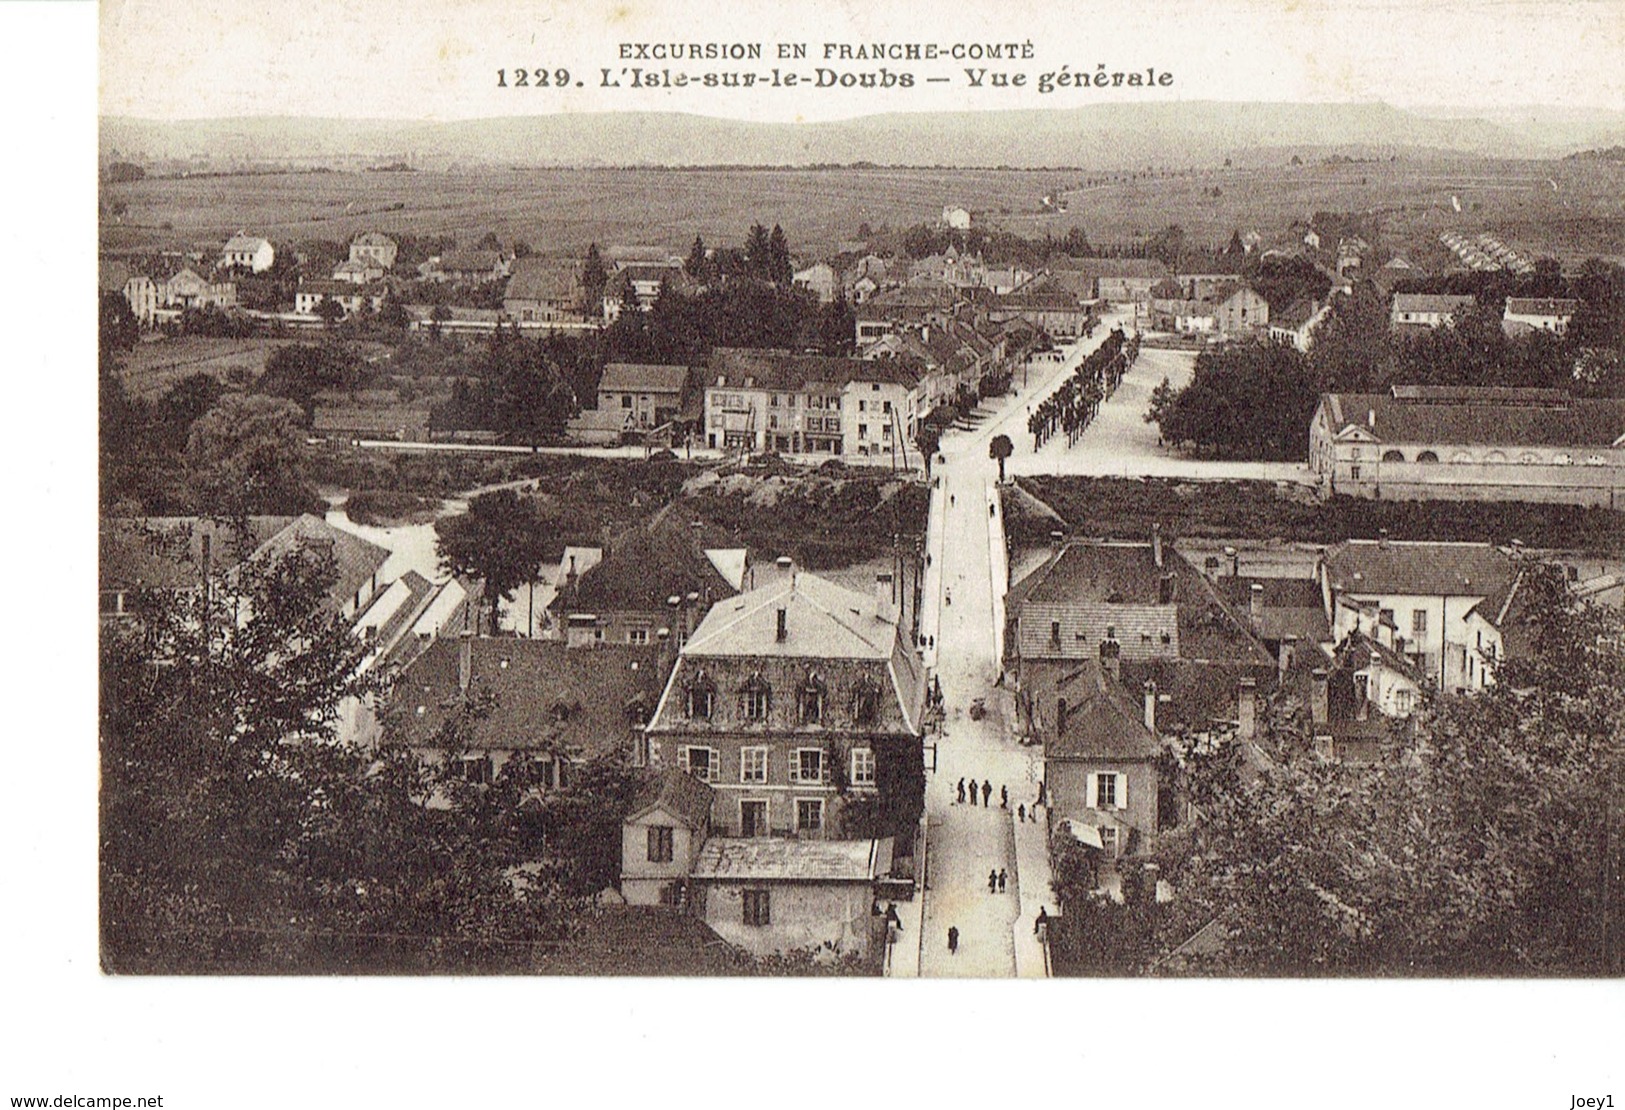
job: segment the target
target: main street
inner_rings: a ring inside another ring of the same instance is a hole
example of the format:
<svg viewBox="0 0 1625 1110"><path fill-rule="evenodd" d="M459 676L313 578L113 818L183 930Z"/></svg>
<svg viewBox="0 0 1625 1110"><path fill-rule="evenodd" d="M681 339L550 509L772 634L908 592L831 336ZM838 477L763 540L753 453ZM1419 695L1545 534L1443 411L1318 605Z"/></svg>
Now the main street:
<svg viewBox="0 0 1625 1110"><path fill-rule="evenodd" d="M1009 435L1018 456L1031 453L1031 436L1026 433L1027 410L1053 392L1121 319L1108 315L1092 338L1074 345L1063 363L1037 364L1028 371L1028 387L996 402L974 431L945 434L941 447L945 461L934 466L921 629L927 639L927 656L944 695L946 712L933 775L928 775L926 798L928 837L920 975L934 977L1044 975L1042 953L1032 935L1032 918L1042 904L1053 914L1042 822L1017 820L1017 806L1032 810L1043 768L1039 750L1014 741L1011 697L998 682L1006 581L1004 539L997 494L997 463L988 456L988 445L996 434ZM959 803L957 786L961 782L991 785L990 805ZM989 893L988 873L1003 870L1008 878L1004 893ZM950 954L946 940L950 926L959 930L959 952ZM974 721L970 710L978 698L986 705L986 717ZM1001 807L1001 790L1008 790L1008 808Z"/></svg>

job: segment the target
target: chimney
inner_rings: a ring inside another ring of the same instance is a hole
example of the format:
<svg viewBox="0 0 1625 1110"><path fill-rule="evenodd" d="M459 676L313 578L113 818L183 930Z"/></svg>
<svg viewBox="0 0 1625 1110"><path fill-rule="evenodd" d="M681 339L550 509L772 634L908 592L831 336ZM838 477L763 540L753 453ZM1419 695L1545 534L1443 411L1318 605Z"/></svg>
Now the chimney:
<svg viewBox="0 0 1625 1110"><path fill-rule="evenodd" d="M1286 675L1292 666L1295 658L1297 636L1289 634L1280 643L1278 650L1278 681L1284 681Z"/></svg>
<svg viewBox="0 0 1625 1110"><path fill-rule="evenodd" d="M1238 737L1243 740L1252 740L1256 734L1256 680L1246 676L1240 680L1238 687Z"/></svg>
<svg viewBox="0 0 1625 1110"><path fill-rule="evenodd" d="M1253 582L1250 587L1249 594L1249 621L1254 634L1259 633L1262 629L1264 610L1263 598L1264 588L1260 582Z"/></svg>
<svg viewBox="0 0 1625 1110"><path fill-rule="evenodd" d="M1233 546L1226 546L1223 550L1225 555L1230 561L1230 573L1231 577L1239 577L1239 554L1237 549Z"/></svg>
<svg viewBox="0 0 1625 1110"><path fill-rule="evenodd" d="M459 691L466 696L471 680L472 656L472 633L465 631L459 635L458 673Z"/></svg>
<svg viewBox="0 0 1625 1110"><path fill-rule="evenodd" d="M875 598L877 606L877 616L881 619L889 621L895 620L895 604L894 575L890 570L876 573L875 586Z"/></svg>
<svg viewBox="0 0 1625 1110"><path fill-rule="evenodd" d="M1147 680L1143 686L1143 716L1145 727L1155 735L1157 731L1156 715L1157 695L1156 683L1152 680Z"/></svg>
<svg viewBox="0 0 1625 1110"><path fill-rule="evenodd" d="M1310 699L1311 722L1315 725L1324 725L1328 719L1328 672L1323 668L1316 668L1312 673L1312 683Z"/></svg>
<svg viewBox="0 0 1625 1110"><path fill-rule="evenodd" d="M1064 728L1066 720L1068 708L1068 704L1066 699L1063 697L1057 699L1056 710L1056 732L1058 736Z"/></svg>
<svg viewBox="0 0 1625 1110"><path fill-rule="evenodd" d="M1164 555L1160 523L1153 523L1151 537L1153 558L1155 566L1160 570L1164 565Z"/></svg>
<svg viewBox="0 0 1625 1110"><path fill-rule="evenodd" d="M1173 604L1175 591L1175 576L1171 573L1164 573L1159 580L1158 593L1158 604L1163 605Z"/></svg>
<svg viewBox="0 0 1625 1110"><path fill-rule="evenodd" d="M780 606L777 610L777 623L776 638L777 642L784 643L787 639L787 609Z"/></svg>
<svg viewBox="0 0 1625 1110"><path fill-rule="evenodd" d="M1120 678L1120 644L1114 640L1107 640L1101 644L1099 651L1100 657L1100 663L1103 670L1114 682Z"/></svg>

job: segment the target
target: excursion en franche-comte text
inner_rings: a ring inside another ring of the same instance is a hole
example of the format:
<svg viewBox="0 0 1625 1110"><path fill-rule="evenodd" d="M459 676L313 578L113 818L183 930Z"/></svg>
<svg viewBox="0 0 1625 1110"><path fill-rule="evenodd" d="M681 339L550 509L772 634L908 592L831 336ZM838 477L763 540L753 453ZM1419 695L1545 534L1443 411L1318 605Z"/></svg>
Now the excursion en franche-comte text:
<svg viewBox="0 0 1625 1110"><path fill-rule="evenodd" d="M614 59L618 64L581 70L546 63L496 69L498 88L568 89L592 86L602 89L905 89L926 85L948 84L971 89L1035 91L1046 95L1064 90L1167 89L1176 82L1173 72L1153 66L1124 66L1099 62L1048 66L1031 64L1037 60L1031 40L1004 42L761 43L757 42L620 42ZM703 65L712 62L765 64L734 68Z"/></svg>

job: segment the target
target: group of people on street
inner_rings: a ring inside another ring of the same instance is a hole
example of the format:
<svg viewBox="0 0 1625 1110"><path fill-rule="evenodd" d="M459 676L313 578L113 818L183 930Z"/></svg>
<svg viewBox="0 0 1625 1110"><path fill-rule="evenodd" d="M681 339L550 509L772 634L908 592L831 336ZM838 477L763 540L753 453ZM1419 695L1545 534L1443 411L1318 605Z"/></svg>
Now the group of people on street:
<svg viewBox="0 0 1625 1110"><path fill-rule="evenodd" d="M989 893L1006 893L1007 875L1004 868L990 869L988 880Z"/></svg>

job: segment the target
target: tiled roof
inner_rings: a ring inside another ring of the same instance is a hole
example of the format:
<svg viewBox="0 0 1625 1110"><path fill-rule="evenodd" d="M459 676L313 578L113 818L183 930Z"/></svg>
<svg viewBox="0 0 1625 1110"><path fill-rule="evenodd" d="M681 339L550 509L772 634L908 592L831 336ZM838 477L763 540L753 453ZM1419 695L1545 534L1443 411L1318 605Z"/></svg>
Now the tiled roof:
<svg viewBox="0 0 1625 1110"><path fill-rule="evenodd" d="M391 239L381 233L369 231L361 233L353 240L354 244L365 246L392 246L396 244Z"/></svg>
<svg viewBox="0 0 1625 1110"><path fill-rule="evenodd" d="M101 589L188 589L201 584L204 537L208 537L213 572L229 570L265 541L293 522L291 517L255 516L247 519L248 536L240 537L232 525L206 518L184 517L104 518L99 525L99 577Z"/></svg>
<svg viewBox="0 0 1625 1110"><path fill-rule="evenodd" d="M664 520L623 534L614 541L609 552L592 565L580 564L575 588L564 588L549 606L555 613L633 611L666 612L671 595L686 598L689 593L700 593L702 610L718 599L736 592L690 536L677 524Z"/></svg>
<svg viewBox="0 0 1625 1110"><path fill-rule="evenodd" d="M878 876L881 842L873 840L825 840L772 837L734 838L712 837L705 842L691 870L691 878L696 881L792 881L815 882L870 882Z"/></svg>
<svg viewBox="0 0 1625 1110"><path fill-rule="evenodd" d="M584 296L584 289L580 282L575 263L530 257L514 262L504 294L505 300L553 300L580 301Z"/></svg>
<svg viewBox="0 0 1625 1110"><path fill-rule="evenodd" d="M1508 298L1505 309L1506 315L1571 316L1577 311L1580 301L1571 299L1537 298Z"/></svg>
<svg viewBox="0 0 1625 1110"><path fill-rule="evenodd" d="M1238 616L1249 620L1254 583L1262 587L1261 600L1262 605L1261 624L1257 634L1264 640L1277 641L1292 636L1307 644L1325 642L1330 635L1321 588L1317 580L1301 578L1257 578L1224 576L1216 582L1216 587Z"/></svg>
<svg viewBox="0 0 1625 1110"><path fill-rule="evenodd" d="M1331 548L1326 555L1326 574L1334 592L1359 595L1444 596L1476 596L1498 599L1492 603L1497 607L1514 580L1516 567L1508 556L1491 544L1420 541L1388 541L1348 540Z"/></svg>
<svg viewBox="0 0 1625 1110"><path fill-rule="evenodd" d="M1055 695L1067 701L1066 717L1053 734L1046 736L1044 750L1045 759L1154 759L1162 750L1156 737L1145 727L1143 704L1106 675L1097 661L1084 661L1075 672L1058 679Z"/></svg>
<svg viewBox="0 0 1625 1110"><path fill-rule="evenodd" d="M1295 331L1307 324L1320 310L1320 306L1308 299L1300 299L1295 301L1279 313L1272 315L1271 326Z"/></svg>
<svg viewBox="0 0 1625 1110"><path fill-rule="evenodd" d="M687 379L690 370L685 366L676 366L614 362L606 365L599 383L599 392L681 392Z"/></svg>
<svg viewBox="0 0 1625 1110"><path fill-rule="evenodd" d="M627 427L630 419L629 414L619 410L584 409L567 422L567 431L622 431Z"/></svg>
<svg viewBox="0 0 1625 1110"><path fill-rule="evenodd" d="M303 514L263 543L249 558L255 561L279 559L299 550L331 551L338 577L328 592L328 597L338 607L355 595L363 584L373 578L390 556L388 550L357 535L338 528L311 514Z"/></svg>
<svg viewBox="0 0 1625 1110"><path fill-rule="evenodd" d="M261 237L238 234L234 236L227 241L223 249L223 253L242 251L254 252L268 242Z"/></svg>
<svg viewBox="0 0 1625 1110"><path fill-rule="evenodd" d="M801 390L812 384L842 386L850 382L872 382L896 384L911 387L918 382L918 369L900 360L869 360L798 354L776 349L720 347L713 349L705 379L707 387L726 388L756 388L792 392Z"/></svg>
<svg viewBox="0 0 1625 1110"><path fill-rule="evenodd" d="M1394 297L1392 309L1393 313L1412 312L1449 314L1472 308L1477 303L1472 295L1456 295L1405 293L1397 293Z"/></svg>
<svg viewBox="0 0 1625 1110"><path fill-rule="evenodd" d="M477 750L523 750L553 747L585 755L606 755L625 749L634 727L644 723L655 706L665 679L658 647L616 645L570 648L562 641L480 637L467 641L470 652L470 694L491 693L496 701L489 715L475 722L471 747ZM385 716L395 742L420 745L429 742L440 725L457 713L464 701L459 686L460 638L443 636L404 670L395 684Z"/></svg>
<svg viewBox="0 0 1625 1110"><path fill-rule="evenodd" d="M661 771L651 771L646 774L633 801L628 820L638 817L658 807L683 821L692 829L706 829L714 798L715 792L711 786L673 765Z"/></svg>
<svg viewBox="0 0 1625 1110"><path fill-rule="evenodd" d="M1388 394L1323 394L1335 434L1354 423L1381 442L1429 445L1473 445L1519 447L1609 447L1625 434L1625 398L1577 399L1563 403L1540 404L1498 399L1487 392L1483 401L1408 400Z"/></svg>

